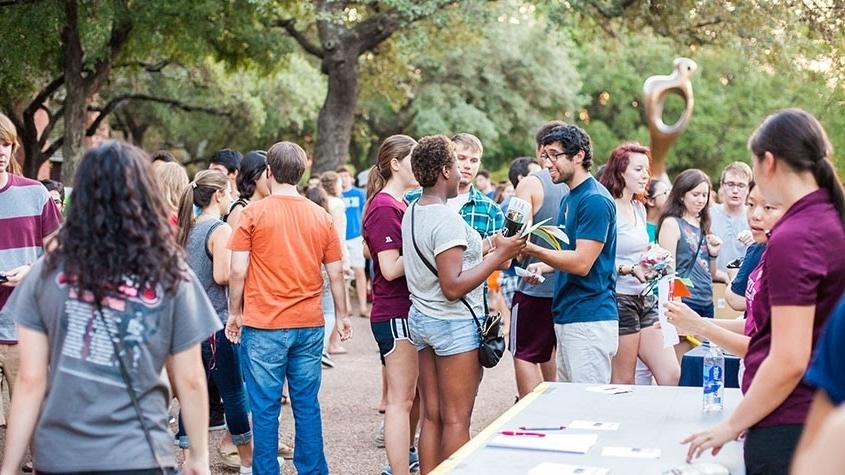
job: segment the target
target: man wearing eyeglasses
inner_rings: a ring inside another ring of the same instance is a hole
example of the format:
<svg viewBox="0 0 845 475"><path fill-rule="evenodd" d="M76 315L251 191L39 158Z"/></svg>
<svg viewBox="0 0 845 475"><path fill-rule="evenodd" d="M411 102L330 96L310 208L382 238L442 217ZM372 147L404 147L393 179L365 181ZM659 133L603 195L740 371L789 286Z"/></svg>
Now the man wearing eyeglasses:
<svg viewBox="0 0 845 475"><path fill-rule="evenodd" d="M711 232L719 237L723 243L717 262L717 275L714 280L727 282L727 264L744 256L748 245L752 243L746 212L746 202L749 192L749 185L752 178L752 171L748 164L741 162L732 162L721 172L719 191L722 203L718 204L711 203L710 210L711 224Z"/></svg>
<svg viewBox="0 0 845 475"><path fill-rule="evenodd" d="M524 253L541 261L528 266L529 275L524 280L531 284L539 283L533 276L555 270L556 279L552 304L555 331L557 338L557 380L564 382L608 384L611 377L611 362L618 349L618 313L615 294L616 280L615 258L616 252L616 207L610 193L591 175L592 155L591 139L585 131L575 125L562 125L552 129L540 141L544 165L555 183L564 183L571 189L562 202L558 222L563 226L569 242L562 245L563 250L547 249L529 242Z"/></svg>

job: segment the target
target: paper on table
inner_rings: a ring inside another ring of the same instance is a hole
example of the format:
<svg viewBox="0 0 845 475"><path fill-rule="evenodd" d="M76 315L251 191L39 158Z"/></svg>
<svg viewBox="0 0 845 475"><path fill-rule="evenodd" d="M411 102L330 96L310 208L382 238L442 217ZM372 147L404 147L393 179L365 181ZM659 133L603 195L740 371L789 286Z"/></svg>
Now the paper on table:
<svg viewBox="0 0 845 475"><path fill-rule="evenodd" d="M602 449L601 455L608 457L617 457L640 458L653 459L660 458L661 450L656 448L645 448L623 447L615 447L607 446Z"/></svg>
<svg viewBox="0 0 845 475"><path fill-rule="evenodd" d="M523 278L530 275L533 275L525 269L521 267L515 265L514 269L517 276ZM540 283L542 284L546 279L540 274L538 277Z"/></svg>
<svg viewBox="0 0 845 475"><path fill-rule="evenodd" d="M670 281L675 277L671 275L660 279L657 286L658 290L658 318L661 325L661 332L663 336L663 348L670 348L680 342L676 327L668 322L665 312L665 305L669 300Z"/></svg>
<svg viewBox="0 0 845 475"><path fill-rule="evenodd" d="M548 462L537 465L528 472L528 475L605 475L609 474L609 469L596 467L579 466L566 464L549 463Z"/></svg>
<svg viewBox="0 0 845 475"><path fill-rule="evenodd" d="M582 420L576 420L566 426L567 429L590 430L611 431L615 431L619 429L620 424L616 422L606 422Z"/></svg>
<svg viewBox="0 0 845 475"><path fill-rule="evenodd" d="M525 436L510 436L499 434L486 443L488 446L493 447L512 448L517 449L530 450L551 451L584 454L597 442L598 434L547 434L543 437Z"/></svg>

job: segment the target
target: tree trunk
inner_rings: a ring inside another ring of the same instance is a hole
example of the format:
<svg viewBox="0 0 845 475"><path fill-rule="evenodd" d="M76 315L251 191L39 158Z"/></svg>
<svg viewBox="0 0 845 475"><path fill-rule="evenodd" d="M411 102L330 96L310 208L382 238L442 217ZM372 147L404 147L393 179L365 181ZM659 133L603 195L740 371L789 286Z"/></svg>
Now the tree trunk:
<svg viewBox="0 0 845 475"><path fill-rule="evenodd" d="M67 186L72 186L79 154L83 149L87 122L87 103L88 93L83 75L83 54L78 25L78 8L77 1L66 1L65 7L66 15L64 27L62 31L63 53L63 70L65 79L66 91L64 106L64 127L62 149L63 156L62 169L62 181Z"/></svg>
<svg viewBox="0 0 845 475"><path fill-rule="evenodd" d="M359 84L358 69L358 57L356 51L334 51L323 60L323 68L328 76L328 89L325 102L319 113L313 167L313 172L319 173L329 170L334 170L348 159L351 136L357 102Z"/></svg>

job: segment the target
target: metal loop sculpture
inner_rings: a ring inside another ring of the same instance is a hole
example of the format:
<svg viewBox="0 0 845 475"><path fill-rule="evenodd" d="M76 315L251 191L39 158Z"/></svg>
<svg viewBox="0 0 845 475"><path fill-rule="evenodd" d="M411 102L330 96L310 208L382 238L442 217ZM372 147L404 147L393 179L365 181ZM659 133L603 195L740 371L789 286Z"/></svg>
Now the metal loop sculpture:
<svg viewBox="0 0 845 475"><path fill-rule="evenodd" d="M643 84L643 99L650 137L650 145L653 161L651 168L652 174L655 178L668 182L668 177L666 173L666 159L669 149L686 128L692 115L694 104L693 92L691 79L698 67L693 60L686 58L676 58L673 63L674 69L673 73L669 75L660 75L649 77ZM675 124L668 125L663 122L663 114L665 99L668 93L677 93L683 98L685 105L684 111Z"/></svg>

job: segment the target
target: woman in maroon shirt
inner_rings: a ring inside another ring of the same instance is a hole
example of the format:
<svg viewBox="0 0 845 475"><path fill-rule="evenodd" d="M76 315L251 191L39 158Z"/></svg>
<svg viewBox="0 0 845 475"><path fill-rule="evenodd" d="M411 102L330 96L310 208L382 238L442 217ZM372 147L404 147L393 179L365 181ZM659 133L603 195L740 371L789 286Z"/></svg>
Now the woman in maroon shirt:
<svg viewBox="0 0 845 475"><path fill-rule="evenodd" d="M754 157L754 178L767 200L782 205L787 211L772 231L765 257L760 289L754 300L752 311L757 331L751 338L745 360L747 369L743 383L744 399L733 414L721 424L707 431L693 435L684 441L690 443L688 459L695 458L709 448L716 454L725 443L736 439L745 431L744 454L747 474L787 474L814 393L802 380L822 329L837 301L845 289L845 196L830 159L832 148L820 123L809 113L796 109L788 109L768 117L749 140L749 147Z"/></svg>
<svg viewBox="0 0 845 475"><path fill-rule="evenodd" d="M405 194L418 185L411 168L410 154L417 141L405 135L395 135L386 139L380 146L376 163L369 173L366 210L363 222L363 236L374 262L373 301L370 319L372 329L385 369L384 375L387 387L387 399L384 428L385 446L391 471L386 467L382 473L405 474L418 467L419 461L413 445L419 413L419 398L415 397L418 366L417 350L410 339L407 321L410 299L403 266L401 225L406 206L403 200Z"/></svg>

